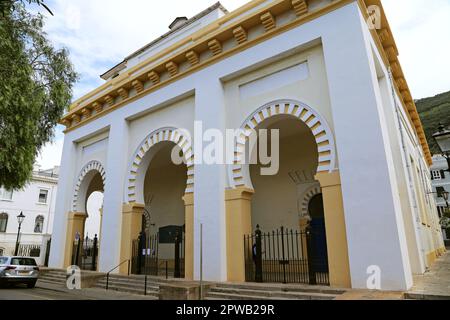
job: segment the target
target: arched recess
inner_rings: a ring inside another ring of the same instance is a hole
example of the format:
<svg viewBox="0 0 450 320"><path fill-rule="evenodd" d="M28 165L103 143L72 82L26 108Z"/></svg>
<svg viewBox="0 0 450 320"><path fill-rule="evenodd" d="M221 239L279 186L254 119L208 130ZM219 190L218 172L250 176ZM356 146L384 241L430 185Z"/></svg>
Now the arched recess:
<svg viewBox="0 0 450 320"><path fill-rule="evenodd" d="M335 169L336 157L335 145L332 132L326 121L319 113L309 106L301 102L288 99L284 99L271 102L259 108L250 115L244 122L241 127L241 132L235 143L235 159L231 174L232 180L234 187L245 187L253 189L249 172L249 165L244 163L246 148L246 144L252 132L265 120L278 115L287 115L297 118L308 126L314 136L317 146L319 157L317 173L324 172L330 172Z"/></svg>
<svg viewBox="0 0 450 320"><path fill-rule="evenodd" d="M82 169L79 174L74 190L72 205L72 212L87 212L86 207L87 198L89 194L95 191L103 191L106 183L106 172L103 166L99 161L94 160L87 163ZM91 184L98 174L100 174L102 186L98 185L100 181L95 181L95 187ZM92 190L95 189L100 189L98 190Z"/></svg>
<svg viewBox="0 0 450 320"><path fill-rule="evenodd" d="M321 189L319 185L317 185L309 188L304 194L304 196L301 202L301 210L300 208L301 217L307 217L308 215L308 209L310 201L313 197L321 193Z"/></svg>
<svg viewBox="0 0 450 320"><path fill-rule="evenodd" d="M188 170L187 175L186 194L193 193L194 187L194 167L193 152L190 135L182 130L171 127L165 127L152 132L142 141L133 155L132 159L129 166L125 198L127 203L144 203L144 182L147 170L152 159L162 145L161 142L172 142L179 146L182 151L183 160L186 164Z"/></svg>

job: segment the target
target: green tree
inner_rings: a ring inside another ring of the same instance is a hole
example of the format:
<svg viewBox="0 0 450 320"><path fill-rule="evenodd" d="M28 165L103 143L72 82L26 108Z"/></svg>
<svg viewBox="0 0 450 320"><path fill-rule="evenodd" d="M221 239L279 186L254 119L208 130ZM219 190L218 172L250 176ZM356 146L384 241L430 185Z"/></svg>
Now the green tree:
<svg viewBox="0 0 450 320"><path fill-rule="evenodd" d="M55 126L71 102L72 96L72 87L77 79L77 75L69 59L67 49L58 50L53 47L43 29L44 22L41 14L32 14L26 11L21 1L9 1L14 3L14 8L10 10L5 10L0 17L0 185L8 189L20 189L25 185L31 176L34 162L42 147L53 138Z"/></svg>

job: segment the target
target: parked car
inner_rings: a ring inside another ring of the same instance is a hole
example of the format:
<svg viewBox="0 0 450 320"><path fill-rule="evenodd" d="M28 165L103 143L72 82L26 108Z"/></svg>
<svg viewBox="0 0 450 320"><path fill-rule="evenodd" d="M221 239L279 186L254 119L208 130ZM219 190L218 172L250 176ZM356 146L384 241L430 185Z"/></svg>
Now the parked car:
<svg viewBox="0 0 450 320"><path fill-rule="evenodd" d="M36 283L39 276L39 269L34 258L26 257L0 257L0 284L26 284L28 288L34 288Z"/></svg>

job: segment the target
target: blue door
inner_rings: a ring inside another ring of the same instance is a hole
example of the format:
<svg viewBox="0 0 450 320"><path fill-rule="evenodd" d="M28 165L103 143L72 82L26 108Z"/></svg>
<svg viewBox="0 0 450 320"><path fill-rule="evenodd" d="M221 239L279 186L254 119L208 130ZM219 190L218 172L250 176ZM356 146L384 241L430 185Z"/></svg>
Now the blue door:
<svg viewBox="0 0 450 320"><path fill-rule="evenodd" d="M309 213L312 219L310 223L311 239L311 247L312 251L309 255L309 259L313 259L312 260L313 265L316 272L328 272L327 246L326 239L326 232L324 216L323 201L322 194L318 194L311 199L309 205Z"/></svg>

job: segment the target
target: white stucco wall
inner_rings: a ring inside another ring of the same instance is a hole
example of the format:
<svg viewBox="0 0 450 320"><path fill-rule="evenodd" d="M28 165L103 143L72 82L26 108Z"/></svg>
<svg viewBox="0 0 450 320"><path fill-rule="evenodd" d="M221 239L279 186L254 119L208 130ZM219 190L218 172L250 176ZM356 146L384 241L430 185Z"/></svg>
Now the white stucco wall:
<svg viewBox="0 0 450 320"><path fill-rule="evenodd" d="M424 195L427 191L411 187L406 161L412 157L422 171L426 168L422 153L409 124L404 125L407 157L402 155L400 137L395 119L395 114L386 84L379 80L380 72L388 73L375 61L380 60L369 35L367 27L355 2L266 40L171 83L66 134L63 155L54 231L57 240L52 248L51 266L62 266L67 218L77 175L86 162L94 159L102 162L107 174L106 178L99 271L108 271L120 263L119 259L122 203L127 199L127 177L136 149L147 135L160 128L169 127L193 129L195 120L202 121L204 129L213 128L223 131L227 128L239 128L256 109L276 99L291 99L305 103L322 116L335 138L338 160L336 165L341 177L352 286L358 288L366 288L368 266L380 266L382 289L403 290L412 286L412 269L421 272L421 245L432 247L427 231L417 225L417 211L414 205L414 193L419 207L421 199L431 208ZM196 164L194 192L194 277L198 280L200 273L200 247L203 252L203 274L205 280L226 281L226 242L224 190L233 186L227 165ZM194 141L194 153L199 157L201 141ZM200 243L199 224L203 224L203 244ZM407 244L420 239L424 244Z"/></svg>

